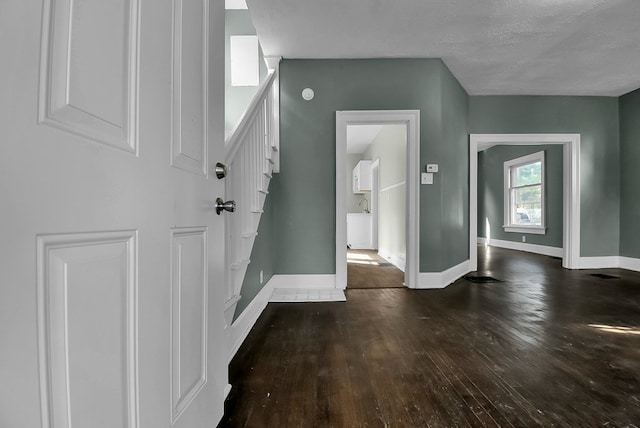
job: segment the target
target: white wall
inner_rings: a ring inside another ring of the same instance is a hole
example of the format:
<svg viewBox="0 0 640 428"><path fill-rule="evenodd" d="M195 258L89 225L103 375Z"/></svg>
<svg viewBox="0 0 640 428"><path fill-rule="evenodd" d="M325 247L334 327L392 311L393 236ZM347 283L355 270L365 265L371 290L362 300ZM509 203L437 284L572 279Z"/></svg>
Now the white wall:
<svg viewBox="0 0 640 428"><path fill-rule="evenodd" d="M406 185L405 181L406 173L406 125L385 125L364 154L366 159L380 160L379 236L378 243L379 252L383 257L391 259L394 264L399 263L402 267L406 258Z"/></svg>

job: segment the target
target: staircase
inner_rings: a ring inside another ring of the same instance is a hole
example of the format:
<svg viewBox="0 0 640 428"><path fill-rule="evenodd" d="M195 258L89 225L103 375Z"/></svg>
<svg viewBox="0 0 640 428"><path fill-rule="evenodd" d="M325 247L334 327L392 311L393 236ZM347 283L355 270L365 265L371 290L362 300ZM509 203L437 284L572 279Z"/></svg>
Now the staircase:
<svg viewBox="0 0 640 428"><path fill-rule="evenodd" d="M225 305L225 317L227 326L231 325L237 304L241 297L240 293L256 236L265 200L269 192L269 184L272 174L279 171L279 98L278 71L276 65L269 73L259 88L254 98L226 143L227 150L225 160L228 170L226 181L226 194L228 198L236 200L236 212L226 217L226 273L225 277L227 289Z"/></svg>

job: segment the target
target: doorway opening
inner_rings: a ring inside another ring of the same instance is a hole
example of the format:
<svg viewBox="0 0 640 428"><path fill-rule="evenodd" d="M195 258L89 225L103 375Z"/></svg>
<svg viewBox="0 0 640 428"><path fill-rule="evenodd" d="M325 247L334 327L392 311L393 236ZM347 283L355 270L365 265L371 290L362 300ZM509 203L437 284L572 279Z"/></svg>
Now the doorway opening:
<svg viewBox="0 0 640 428"><path fill-rule="evenodd" d="M418 177L419 165L419 111L344 111L336 113L336 287L344 289L348 286L352 288L414 287L417 283L418 259L418 182L410 177Z"/></svg>
<svg viewBox="0 0 640 428"><path fill-rule="evenodd" d="M563 203L562 266L569 269L578 269L580 264L580 134L470 134L470 190L469 217L470 221L469 238L470 271L477 271L478 215L478 151L497 145L533 145L558 144L563 146Z"/></svg>
<svg viewBox="0 0 640 428"><path fill-rule="evenodd" d="M347 215L347 288L402 288L404 284L404 273L406 261L406 143L406 124L365 124L365 125L347 125L347 158L345 176L351 177L351 181L347 180L346 197Z"/></svg>

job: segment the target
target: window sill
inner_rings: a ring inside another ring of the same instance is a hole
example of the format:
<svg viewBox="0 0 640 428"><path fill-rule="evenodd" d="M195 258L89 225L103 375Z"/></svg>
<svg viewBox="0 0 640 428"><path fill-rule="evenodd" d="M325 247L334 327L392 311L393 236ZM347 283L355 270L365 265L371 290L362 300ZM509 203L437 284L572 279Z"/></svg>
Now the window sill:
<svg viewBox="0 0 640 428"><path fill-rule="evenodd" d="M546 235L546 228L537 226L503 226L505 232L524 233L531 234Z"/></svg>

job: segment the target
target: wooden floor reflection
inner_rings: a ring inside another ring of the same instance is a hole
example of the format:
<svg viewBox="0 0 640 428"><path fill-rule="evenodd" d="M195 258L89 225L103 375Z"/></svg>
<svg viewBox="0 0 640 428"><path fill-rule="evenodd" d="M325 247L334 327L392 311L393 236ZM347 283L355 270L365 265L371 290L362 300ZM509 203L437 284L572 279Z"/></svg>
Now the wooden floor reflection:
<svg viewBox="0 0 640 428"><path fill-rule="evenodd" d="M378 255L377 250L355 250L349 249L347 252L347 289L377 288L400 288L404 287L404 272L393 265L387 260Z"/></svg>
<svg viewBox="0 0 640 428"><path fill-rule="evenodd" d="M501 283L475 284L462 279L442 290L376 289L349 290L347 303L269 304L230 365L230 381L233 387L226 404L226 413L220 427L403 427L502 426L631 427L640 425L640 273L616 269L599 271L619 278L603 279L590 275L597 271L571 271L563 269L559 259L501 249L480 247L478 274L502 279Z"/></svg>

